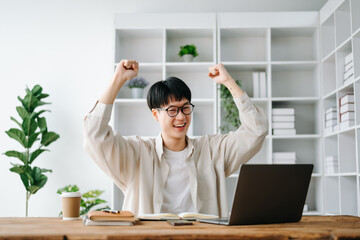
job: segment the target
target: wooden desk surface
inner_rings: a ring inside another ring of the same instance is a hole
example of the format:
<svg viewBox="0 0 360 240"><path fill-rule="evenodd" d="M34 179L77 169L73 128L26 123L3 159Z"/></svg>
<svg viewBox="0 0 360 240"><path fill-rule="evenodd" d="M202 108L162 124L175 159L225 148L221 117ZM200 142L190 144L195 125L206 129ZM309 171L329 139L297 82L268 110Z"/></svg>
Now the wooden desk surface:
<svg viewBox="0 0 360 240"><path fill-rule="evenodd" d="M360 239L360 218L351 216L304 216L300 222L295 223L259 225L235 226L224 226L194 222L194 225L186 226L172 226L166 222L146 221L134 226L83 226L81 220L73 221L64 221L59 218L0 218L0 239L262 239Z"/></svg>

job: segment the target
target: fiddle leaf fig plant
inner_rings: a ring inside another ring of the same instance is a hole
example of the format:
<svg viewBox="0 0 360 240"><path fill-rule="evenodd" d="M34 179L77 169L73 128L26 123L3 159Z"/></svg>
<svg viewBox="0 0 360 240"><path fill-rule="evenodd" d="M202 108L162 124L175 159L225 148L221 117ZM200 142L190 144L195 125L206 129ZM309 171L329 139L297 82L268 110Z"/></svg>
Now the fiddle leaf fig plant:
<svg viewBox="0 0 360 240"><path fill-rule="evenodd" d="M224 119L224 123L220 126L220 130L223 132L229 132L232 128L236 129L240 127L241 126L241 122L239 118L239 112L237 107L229 90L223 85L221 85L220 88L221 106L223 109L225 113ZM235 80L237 84L241 87L241 83L239 80Z"/></svg>
<svg viewBox="0 0 360 240"><path fill-rule="evenodd" d="M46 151L50 151L46 147L59 138L58 134L54 132L48 131L46 120L46 118L41 116L45 112L51 112L48 110L44 110L36 111L38 107L49 103L41 101L49 96L49 95L42 92L43 90L40 85L36 85L30 90L27 86L25 98L17 97L21 104L15 108L20 118L20 121L13 117L9 118L15 122L18 127L9 129L6 133L9 137L17 141L22 146L24 150L22 151L11 150L4 153L7 157L13 157L19 159L21 163L11 163L10 171L19 174L21 180L26 190L26 216L28 216L28 202L31 195L37 193L46 183L48 179L44 173L49 172L53 170L32 166L35 159L41 154ZM38 142L37 146L34 145Z"/></svg>

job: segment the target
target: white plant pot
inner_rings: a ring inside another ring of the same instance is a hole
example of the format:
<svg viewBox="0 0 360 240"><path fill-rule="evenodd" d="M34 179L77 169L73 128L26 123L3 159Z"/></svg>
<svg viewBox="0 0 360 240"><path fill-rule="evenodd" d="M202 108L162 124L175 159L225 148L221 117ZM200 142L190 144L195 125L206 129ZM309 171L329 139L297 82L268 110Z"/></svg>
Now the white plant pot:
<svg viewBox="0 0 360 240"><path fill-rule="evenodd" d="M194 56L190 54L187 54L183 55L184 62L192 62L194 57L192 57Z"/></svg>
<svg viewBox="0 0 360 240"><path fill-rule="evenodd" d="M132 94L132 98L142 98L143 96L144 89L142 88L131 88Z"/></svg>

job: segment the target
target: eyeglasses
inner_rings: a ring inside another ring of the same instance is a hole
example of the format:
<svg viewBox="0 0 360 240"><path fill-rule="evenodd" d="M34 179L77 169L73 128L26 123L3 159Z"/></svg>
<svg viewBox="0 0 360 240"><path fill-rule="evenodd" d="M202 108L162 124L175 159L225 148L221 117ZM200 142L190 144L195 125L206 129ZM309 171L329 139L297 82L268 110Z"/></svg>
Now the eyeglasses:
<svg viewBox="0 0 360 240"><path fill-rule="evenodd" d="M190 115L192 113L195 106L193 104L189 103L181 107L173 106L171 106L165 109L161 108L157 108L157 110L162 110L167 111L168 116L172 117L176 117L178 114L180 109L184 115Z"/></svg>

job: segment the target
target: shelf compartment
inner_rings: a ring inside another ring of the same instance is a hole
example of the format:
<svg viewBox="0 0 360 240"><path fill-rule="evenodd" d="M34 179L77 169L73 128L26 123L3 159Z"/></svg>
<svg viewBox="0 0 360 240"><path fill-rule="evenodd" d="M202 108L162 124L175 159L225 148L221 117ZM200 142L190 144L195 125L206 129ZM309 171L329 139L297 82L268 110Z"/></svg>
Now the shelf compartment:
<svg viewBox="0 0 360 240"><path fill-rule="evenodd" d="M321 63L322 71L322 77L323 95L326 95L332 92L333 91L337 88L336 83L336 71L335 58L335 54L332 54L331 56Z"/></svg>
<svg viewBox="0 0 360 240"><path fill-rule="evenodd" d="M352 33L354 33L358 30L360 29L360 14L359 16L360 8L360 2L357 0L351 0L351 7L352 25Z"/></svg>
<svg viewBox="0 0 360 240"><path fill-rule="evenodd" d="M335 50L335 30L334 15L331 15L321 26L321 32L322 54L322 58L326 57L329 54Z"/></svg>
<svg viewBox="0 0 360 240"><path fill-rule="evenodd" d="M344 215L352 215L356 216L358 211L358 207L357 186L357 176L342 176L344 177L340 177L340 187L341 207L341 214Z"/></svg>
<svg viewBox="0 0 360 240"><path fill-rule="evenodd" d="M310 101L304 101L298 100L300 101L272 101L272 108L295 108L295 124L296 134L320 134L320 127L321 125L319 117L320 117L320 106L319 101L314 100Z"/></svg>
<svg viewBox="0 0 360 240"><path fill-rule="evenodd" d="M329 176L325 177L325 213L333 215L331 214L339 215L340 213L340 200L339 177L332 177Z"/></svg>
<svg viewBox="0 0 360 240"><path fill-rule="evenodd" d="M210 63L204 64L199 65L195 64L179 64L167 65L165 70L166 74L166 78L173 76L179 78L185 82L191 90L192 94L192 98L215 98L215 84L212 79L208 77L208 70L211 65Z"/></svg>
<svg viewBox="0 0 360 240"><path fill-rule="evenodd" d="M270 58L267 55L267 49L268 29L264 28L244 29L230 29L220 29L220 62L226 61L249 62L266 61Z"/></svg>
<svg viewBox="0 0 360 240"><path fill-rule="evenodd" d="M327 168L327 164L326 159L328 157L335 157L333 158L338 159L339 154L338 153L338 136L336 135L332 135L334 136L326 137L324 139L324 148L325 152L324 165L324 173L327 174L337 174L338 172L338 168L332 168L331 171ZM334 162L334 166L339 166L339 161L337 160Z"/></svg>
<svg viewBox="0 0 360 240"><path fill-rule="evenodd" d="M118 63L122 59L133 59L139 62L150 63L159 62L163 62L163 44L164 34L163 30L159 29L117 29L115 35L115 62Z"/></svg>
<svg viewBox="0 0 360 240"><path fill-rule="evenodd" d="M353 58L354 68L354 78L357 79L360 77L360 31L358 31L358 33L352 38L353 48L353 54L354 60Z"/></svg>
<svg viewBox="0 0 360 240"><path fill-rule="evenodd" d="M267 84L267 86L269 86L268 75L268 65L266 64L252 64L232 65L224 64L225 67L231 76L236 80L240 80L242 90L247 93L250 98L254 97L253 91L254 93L253 82L253 72L266 72L267 80L266 78Z"/></svg>
<svg viewBox="0 0 360 240"><path fill-rule="evenodd" d="M145 99L143 100L137 100L133 101L129 100L119 101L115 102L114 107L117 111L114 111L114 121L115 129L123 136L129 136L133 135L144 136L157 136L161 131L159 123L155 121L150 110L147 105Z"/></svg>
<svg viewBox="0 0 360 240"><path fill-rule="evenodd" d="M320 161L321 161L320 139L273 139L273 152L296 152L296 164L313 164L314 168L313 173L316 174L321 173L321 165Z"/></svg>
<svg viewBox="0 0 360 240"><path fill-rule="evenodd" d="M271 97L319 97L319 81L320 75L318 66L315 64L302 64L280 65L273 64L271 68L272 76L271 75L272 83L272 87L271 88L272 92Z"/></svg>
<svg viewBox="0 0 360 240"><path fill-rule="evenodd" d="M144 90L143 99L146 99L148 91L150 88L154 83L162 80L162 73L163 69L161 65L153 65L155 66L149 65L141 65L141 62L139 65L139 69L138 76L144 77L148 82L149 80L149 84ZM128 86L127 88L127 83L125 83L125 84L119 91L117 95L118 100L119 99L127 99L132 97L131 90Z"/></svg>
<svg viewBox="0 0 360 240"><path fill-rule="evenodd" d="M305 204L309 205L308 206L308 211L303 213L305 214L309 213L310 215L312 212L316 212L320 213L323 212L322 206L323 198L323 182L321 177L314 177L314 175L311 179L306 199Z"/></svg>
<svg viewBox="0 0 360 240"><path fill-rule="evenodd" d="M353 173L357 171L356 166L356 145L355 130L351 130L345 132L339 133L339 161L340 173Z"/></svg>
<svg viewBox="0 0 360 240"><path fill-rule="evenodd" d="M317 60L319 59L318 54L318 32L317 28L271 28L271 61L304 61Z"/></svg>
<svg viewBox="0 0 360 240"><path fill-rule="evenodd" d="M343 42L351 36L351 30L350 9L350 4L349 0L345 0L335 11L335 24L336 42L336 46L340 46Z"/></svg>
<svg viewBox="0 0 360 240"><path fill-rule="evenodd" d="M215 49L215 29L166 29L166 62L184 62L183 58L178 56L179 51L181 46L188 44L193 44L197 47L198 56L194 58L194 62L215 62L214 48Z"/></svg>
<svg viewBox="0 0 360 240"><path fill-rule="evenodd" d="M336 52L336 76L337 88L339 88L344 85L345 61L345 57L352 52L351 40L350 39L342 45Z"/></svg>

